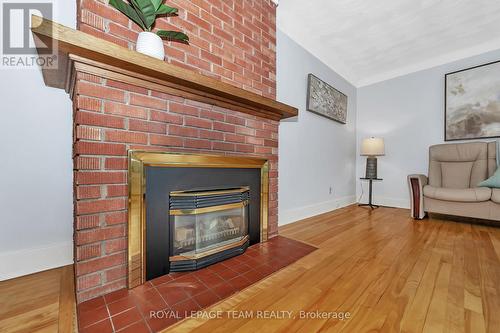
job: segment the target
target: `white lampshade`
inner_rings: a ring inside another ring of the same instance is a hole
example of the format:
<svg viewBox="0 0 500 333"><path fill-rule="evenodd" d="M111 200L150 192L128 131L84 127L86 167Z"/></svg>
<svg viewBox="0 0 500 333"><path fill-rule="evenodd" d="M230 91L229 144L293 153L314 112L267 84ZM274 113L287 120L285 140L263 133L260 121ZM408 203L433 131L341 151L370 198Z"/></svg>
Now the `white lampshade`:
<svg viewBox="0 0 500 333"><path fill-rule="evenodd" d="M378 156L385 155L385 150L384 139L382 138L378 138L373 137L369 138L363 139L361 146L361 156Z"/></svg>

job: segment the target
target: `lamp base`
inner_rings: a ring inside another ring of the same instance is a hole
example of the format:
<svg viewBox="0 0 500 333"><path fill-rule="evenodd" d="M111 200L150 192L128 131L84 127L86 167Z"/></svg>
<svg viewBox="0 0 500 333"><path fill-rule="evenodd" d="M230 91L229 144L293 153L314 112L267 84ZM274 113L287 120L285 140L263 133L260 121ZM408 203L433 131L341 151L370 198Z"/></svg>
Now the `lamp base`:
<svg viewBox="0 0 500 333"><path fill-rule="evenodd" d="M369 157L367 158L366 167L366 178L371 179L376 179L377 177L377 158L375 157Z"/></svg>

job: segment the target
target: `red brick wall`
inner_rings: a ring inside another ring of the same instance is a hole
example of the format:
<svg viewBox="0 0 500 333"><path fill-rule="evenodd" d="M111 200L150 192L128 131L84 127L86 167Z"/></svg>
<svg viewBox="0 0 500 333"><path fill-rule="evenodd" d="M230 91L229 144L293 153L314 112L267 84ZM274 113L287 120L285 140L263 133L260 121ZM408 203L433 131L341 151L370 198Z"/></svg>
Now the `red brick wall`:
<svg viewBox="0 0 500 333"><path fill-rule="evenodd" d="M75 251L78 302L126 287L127 229L127 149L150 149L158 151L176 151L225 155L242 155L262 157L270 160L270 188L269 235L277 234L277 173L278 122L254 117L241 113L82 73L78 72L74 92L74 123ZM275 98L275 7L267 0L225 1L217 0L197 0L189 1L173 0L166 3L180 7L180 16L168 21L187 31L191 38L191 45L165 44L168 61L272 98ZM79 29L132 49L137 34L135 26L121 14L105 4L104 0L80 0L79 5ZM158 24L163 27L168 23L164 20Z"/></svg>
<svg viewBox="0 0 500 333"><path fill-rule="evenodd" d="M168 62L217 78L221 80L268 97L275 98L276 92L275 82L276 66L275 54L276 38L276 6L269 0L166 0L165 4L179 8L179 16L171 18L158 18L155 28L173 30L182 30L190 36L190 45L175 43L165 43L165 51ZM133 49L140 29L137 25L107 4L108 0L78 0L78 26L80 30L123 46Z"/></svg>

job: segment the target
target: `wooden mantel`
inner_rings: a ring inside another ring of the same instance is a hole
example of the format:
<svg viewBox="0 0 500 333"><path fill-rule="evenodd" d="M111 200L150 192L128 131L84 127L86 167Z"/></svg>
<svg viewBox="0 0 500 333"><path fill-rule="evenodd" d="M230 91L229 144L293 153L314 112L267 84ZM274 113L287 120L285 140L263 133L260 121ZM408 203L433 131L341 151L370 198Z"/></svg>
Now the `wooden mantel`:
<svg viewBox="0 0 500 333"><path fill-rule="evenodd" d="M53 45L58 55L58 64L57 69L42 68L43 77L46 85L67 90L69 92L71 88L72 72L75 67L79 71L106 77L119 81L214 105L265 118L276 120L297 116L298 110L293 107L192 71L188 70L128 49L104 40L59 24L35 15L32 15L32 30L37 47L41 48L47 45Z"/></svg>

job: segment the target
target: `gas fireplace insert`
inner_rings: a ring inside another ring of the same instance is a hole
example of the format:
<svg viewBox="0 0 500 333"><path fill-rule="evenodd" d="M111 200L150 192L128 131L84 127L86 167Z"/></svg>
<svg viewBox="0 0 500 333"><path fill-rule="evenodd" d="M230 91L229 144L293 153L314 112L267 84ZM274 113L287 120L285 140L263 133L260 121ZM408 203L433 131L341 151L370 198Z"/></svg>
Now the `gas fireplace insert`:
<svg viewBox="0 0 500 333"><path fill-rule="evenodd" d="M234 256L243 253L249 245L249 233L248 235L250 192L249 187L244 186L235 188L222 188L196 189L184 191L172 191L169 196L170 250L170 271L182 271L195 270Z"/></svg>

